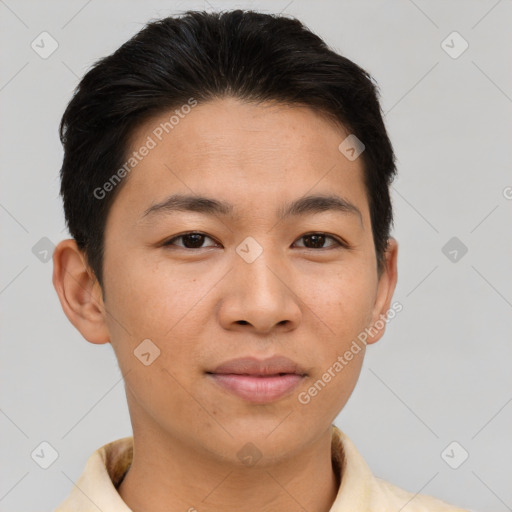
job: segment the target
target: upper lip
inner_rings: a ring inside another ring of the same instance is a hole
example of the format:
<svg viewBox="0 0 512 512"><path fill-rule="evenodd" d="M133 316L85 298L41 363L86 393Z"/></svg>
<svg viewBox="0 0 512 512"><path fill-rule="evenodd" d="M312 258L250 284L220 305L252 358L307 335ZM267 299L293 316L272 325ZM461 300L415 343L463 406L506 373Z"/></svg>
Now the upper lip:
<svg viewBox="0 0 512 512"><path fill-rule="evenodd" d="M266 376L284 374L292 374L305 375L306 373L299 365L290 359L284 356L275 356L265 359L260 359L253 357L245 357L233 359L223 363L218 366L213 370L206 373L221 374L234 374L243 375Z"/></svg>

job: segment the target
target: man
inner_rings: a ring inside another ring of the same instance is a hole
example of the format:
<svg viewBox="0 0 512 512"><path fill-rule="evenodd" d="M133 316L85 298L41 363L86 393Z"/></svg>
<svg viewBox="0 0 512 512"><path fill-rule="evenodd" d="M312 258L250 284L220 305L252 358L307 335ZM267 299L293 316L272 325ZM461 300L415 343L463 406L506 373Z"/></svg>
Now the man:
<svg viewBox="0 0 512 512"><path fill-rule="evenodd" d="M61 175L65 215L72 239L61 241L54 253L54 284L67 317L90 343L111 343L123 375L134 435L101 447L93 454L70 496L56 511L101 510L110 512L213 511L453 511L460 510L433 498L411 494L374 477L352 443L333 423L357 383L366 347L382 338L387 318L398 309L391 301L397 278L397 242L389 235L392 218L389 187L396 170L393 151L381 115L376 88L367 72L331 50L297 20L240 10L218 14L194 12L153 22L109 57L100 60L83 78L61 121L61 137L65 152Z"/></svg>

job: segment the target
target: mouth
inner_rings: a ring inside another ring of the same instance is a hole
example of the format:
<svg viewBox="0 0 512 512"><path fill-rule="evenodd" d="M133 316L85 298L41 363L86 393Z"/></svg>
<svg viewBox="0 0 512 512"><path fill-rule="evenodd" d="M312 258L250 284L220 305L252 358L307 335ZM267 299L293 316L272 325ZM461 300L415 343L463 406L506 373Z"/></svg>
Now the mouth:
<svg viewBox="0 0 512 512"><path fill-rule="evenodd" d="M224 390L248 402L262 404L276 401L290 394L308 374L294 362L283 356L275 356L264 360L250 357L234 359L220 365L213 370L205 372L209 378Z"/></svg>

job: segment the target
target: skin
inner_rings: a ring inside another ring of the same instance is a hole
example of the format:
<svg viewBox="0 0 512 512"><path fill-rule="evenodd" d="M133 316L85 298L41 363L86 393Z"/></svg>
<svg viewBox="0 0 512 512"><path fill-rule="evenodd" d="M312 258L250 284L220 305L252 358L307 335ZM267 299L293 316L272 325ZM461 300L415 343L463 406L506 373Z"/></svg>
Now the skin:
<svg viewBox="0 0 512 512"><path fill-rule="evenodd" d="M361 350L306 406L297 401L299 393L308 389L348 349L355 337L389 310L396 282L397 243L390 238L383 271L378 274L361 158L350 162L337 148L349 133L308 108L268 103L254 104L227 97L196 106L131 172L113 204L106 224L103 291L73 240L63 240L54 251L54 284L66 316L90 343L111 343L123 373L134 438L134 461L118 492L134 512L196 510L295 511L302 508L312 512L328 511L340 487L331 464L331 425L351 395L359 375L365 350ZM307 375L291 394L268 404L252 404L220 388L205 372L230 359L245 356L263 358L284 354L306 369ZM235 217L176 211L163 215L142 216L149 207L174 193L197 194L231 202ZM311 194L339 196L353 204L362 215L331 210L277 220L277 206ZM133 352L147 337L160 348L160 356L146 367ZM170 118L165 112L139 128L132 138L133 151L142 146L157 124ZM264 250L256 260L248 264L235 250L250 235ZM199 248L186 248L183 237L166 246L162 243L189 231L207 234ZM236 454L250 441L262 456L254 466L245 466ZM304 234L325 233L332 235L318 249ZM382 329L367 341L376 342L384 334ZM346 241L351 248L336 245L336 238Z"/></svg>

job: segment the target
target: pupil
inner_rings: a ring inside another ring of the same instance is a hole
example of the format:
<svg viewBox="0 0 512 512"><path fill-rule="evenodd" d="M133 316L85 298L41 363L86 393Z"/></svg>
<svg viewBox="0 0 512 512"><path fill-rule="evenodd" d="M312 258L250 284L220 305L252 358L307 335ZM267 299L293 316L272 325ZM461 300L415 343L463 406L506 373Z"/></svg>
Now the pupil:
<svg viewBox="0 0 512 512"><path fill-rule="evenodd" d="M204 235L200 234L189 234L184 236L183 240L184 244L187 248L194 248L201 247L202 243L203 243ZM187 241L191 241L191 243L187 243Z"/></svg>
<svg viewBox="0 0 512 512"><path fill-rule="evenodd" d="M307 235L304 240L310 240L315 248L321 247L324 245L325 239L325 235Z"/></svg>

